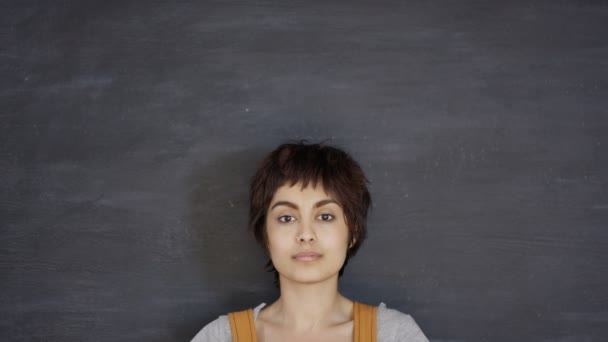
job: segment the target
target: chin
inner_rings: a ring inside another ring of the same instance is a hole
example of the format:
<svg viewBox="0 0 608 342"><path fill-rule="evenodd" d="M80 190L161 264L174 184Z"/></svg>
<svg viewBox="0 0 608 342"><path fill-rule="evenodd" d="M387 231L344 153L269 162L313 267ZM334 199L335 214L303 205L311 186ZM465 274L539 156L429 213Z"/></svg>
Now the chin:
<svg viewBox="0 0 608 342"><path fill-rule="evenodd" d="M297 272L289 273L283 276L281 276L290 282L305 284L314 284L319 283L330 280L330 279L338 277L338 270L334 273L325 274L317 272Z"/></svg>

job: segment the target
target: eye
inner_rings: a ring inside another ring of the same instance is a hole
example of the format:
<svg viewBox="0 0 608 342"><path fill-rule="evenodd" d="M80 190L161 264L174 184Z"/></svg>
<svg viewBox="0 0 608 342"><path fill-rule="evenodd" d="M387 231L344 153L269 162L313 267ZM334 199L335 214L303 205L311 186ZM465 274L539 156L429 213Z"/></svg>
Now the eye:
<svg viewBox="0 0 608 342"><path fill-rule="evenodd" d="M322 221L332 221L334 218L335 217L331 214L320 214L318 218Z"/></svg>
<svg viewBox="0 0 608 342"><path fill-rule="evenodd" d="M288 215L283 215L278 218L279 221L283 223L288 223L293 221L296 219L292 216Z"/></svg>

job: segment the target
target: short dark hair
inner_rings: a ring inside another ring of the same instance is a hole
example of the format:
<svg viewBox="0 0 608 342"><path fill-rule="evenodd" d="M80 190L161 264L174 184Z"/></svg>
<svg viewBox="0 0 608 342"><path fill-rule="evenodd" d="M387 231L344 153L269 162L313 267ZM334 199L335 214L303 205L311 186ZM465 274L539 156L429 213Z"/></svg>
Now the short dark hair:
<svg viewBox="0 0 608 342"><path fill-rule="evenodd" d="M342 275L349 258L355 254L367 236L367 215L371 201L371 197L367 187L368 181L363 171L357 162L347 153L339 148L322 143L312 144L301 141L296 143L286 143L279 146L262 160L251 182L250 195L249 228L253 233L258 243L268 252L268 243L266 227L266 217L268 208L273 197L278 188L286 184L294 185L300 182L306 188L310 183L314 188L320 183L326 192L334 198L342 207L349 232L349 242L353 243L348 250L345 262L338 275ZM278 281L278 273L270 260L267 265L268 270L275 273L275 277Z"/></svg>

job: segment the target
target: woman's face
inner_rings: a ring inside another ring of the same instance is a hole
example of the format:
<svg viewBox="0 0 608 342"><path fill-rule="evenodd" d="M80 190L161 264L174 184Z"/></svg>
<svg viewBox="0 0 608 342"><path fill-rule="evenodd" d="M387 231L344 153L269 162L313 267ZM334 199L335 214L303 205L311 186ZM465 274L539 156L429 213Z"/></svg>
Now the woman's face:
<svg viewBox="0 0 608 342"><path fill-rule="evenodd" d="M344 263L349 245L349 233L341 206L330 196L326 193L319 183L315 188L310 185L303 189L300 182L293 186L285 185L279 188L275 193L268 209L266 223L269 253L274 266L279 273L281 279L285 278L292 281L302 283L317 283L337 276Z"/></svg>

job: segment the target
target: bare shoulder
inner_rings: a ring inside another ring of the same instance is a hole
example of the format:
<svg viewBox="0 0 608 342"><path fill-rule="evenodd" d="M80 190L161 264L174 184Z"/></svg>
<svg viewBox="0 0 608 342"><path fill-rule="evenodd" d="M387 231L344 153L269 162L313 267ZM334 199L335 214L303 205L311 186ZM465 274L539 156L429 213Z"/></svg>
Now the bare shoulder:
<svg viewBox="0 0 608 342"><path fill-rule="evenodd" d="M229 321L226 315L223 315L208 324L199 331L191 341L192 342L231 342L232 340Z"/></svg>
<svg viewBox="0 0 608 342"><path fill-rule="evenodd" d="M380 303L378 311L377 326L378 341L381 342L402 341L421 342L428 342L427 338L422 331L413 318L409 315L397 310L388 308L384 303Z"/></svg>

